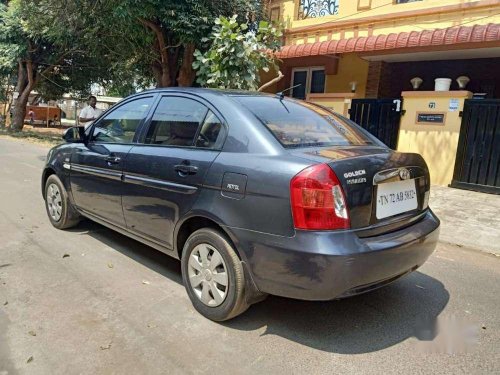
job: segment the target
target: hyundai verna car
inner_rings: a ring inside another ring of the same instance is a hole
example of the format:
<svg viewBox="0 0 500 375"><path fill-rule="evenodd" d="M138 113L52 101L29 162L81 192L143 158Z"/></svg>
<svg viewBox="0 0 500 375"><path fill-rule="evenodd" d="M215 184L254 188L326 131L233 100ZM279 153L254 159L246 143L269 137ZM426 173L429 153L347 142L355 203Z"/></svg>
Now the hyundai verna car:
<svg viewBox="0 0 500 375"><path fill-rule="evenodd" d="M66 143L50 149L42 177L42 189L49 219L56 228L65 229L76 225L82 217L91 219L181 260L182 278L189 297L196 310L209 319L220 322L236 316L269 294L305 300L331 300L363 293L387 284L417 269L433 252L438 238L439 220L428 207L430 183L428 168L420 154L394 152L357 125L321 106L276 95L190 88L152 90L128 97L104 114L86 129L72 127L65 134Z"/></svg>

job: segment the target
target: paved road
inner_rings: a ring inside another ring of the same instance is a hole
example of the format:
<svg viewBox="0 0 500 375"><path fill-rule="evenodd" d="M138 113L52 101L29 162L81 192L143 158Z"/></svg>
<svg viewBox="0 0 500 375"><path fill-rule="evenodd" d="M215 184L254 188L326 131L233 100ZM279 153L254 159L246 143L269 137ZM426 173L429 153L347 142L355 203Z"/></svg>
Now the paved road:
<svg viewBox="0 0 500 375"><path fill-rule="evenodd" d="M231 373L390 374L411 373L484 374L500 372L500 257L443 244L421 270L383 289L350 299L325 303L311 303L272 297L250 309L245 315L224 324L217 324L204 319L193 310L182 286L179 263L167 256L96 224L85 222L72 231L59 231L51 227L45 213L39 186L40 172L47 148L0 138L0 374L30 373L35 374L112 373L123 374L186 373ZM437 334L430 332L437 318Z"/></svg>

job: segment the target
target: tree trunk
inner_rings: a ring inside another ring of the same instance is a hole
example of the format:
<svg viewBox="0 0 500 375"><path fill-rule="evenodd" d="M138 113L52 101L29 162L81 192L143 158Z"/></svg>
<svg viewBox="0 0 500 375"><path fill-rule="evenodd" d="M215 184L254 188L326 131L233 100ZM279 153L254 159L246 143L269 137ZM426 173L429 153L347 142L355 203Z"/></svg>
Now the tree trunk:
<svg viewBox="0 0 500 375"><path fill-rule="evenodd" d="M24 120L26 113L26 107L28 103L30 93L35 85L36 79L36 66L34 67L31 61L18 61L18 81L16 86L16 90L19 94L19 95L13 107L13 117L11 120L11 130L16 131L22 131L24 124Z"/></svg>
<svg viewBox="0 0 500 375"><path fill-rule="evenodd" d="M177 81L179 86L185 87L192 86L196 75L194 70L192 66L194 59L194 55L195 47L193 43L184 45L183 59L182 63Z"/></svg>
<svg viewBox="0 0 500 375"><path fill-rule="evenodd" d="M162 64L161 67L161 75L160 82L157 83L157 87L168 87L172 86L172 82L170 76L169 67L168 69L168 64Z"/></svg>
<svg viewBox="0 0 500 375"><path fill-rule="evenodd" d="M170 70L167 65L162 63L154 62L151 66L152 71L154 76L156 80L156 87L159 88L164 87L168 87L172 86L172 81L170 77Z"/></svg>
<svg viewBox="0 0 500 375"><path fill-rule="evenodd" d="M26 107L28 102L29 92L28 95L22 96L20 95L17 100L13 107L13 117L11 123L11 131L22 131L24 124L24 119L26 115Z"/></svg>
<svg viewBox="0 0 500 375"><path fill-rule="evenodd" d="M171 86L175 86L176 85L179 68L179 57L180 49L183 47L177 46L178 47L173 46L168 49L169 74L170 72L170 82Z"/></svg>
<svg viewBox="0 0 500 375"><path fill-rule="evenodd" d="M168 87L172 85L170 74L168 54L166 39L163 31L160 25L152 21L143 18L139 18L139 22L151 30L155 35L156 39L154 43L154 47L159 54L159 60L152 66L155 77L157 81L157 87Z"/></svg>
<svg viewBox="0 0 500 375"><path fill-rule="evenodd" d="M260 87L259 87L257 91L261 92L263 91L274 84L279 82L284 76L282 72L280 71L278 71L278 76L274 78L270 81L264 84Z"/></svg>

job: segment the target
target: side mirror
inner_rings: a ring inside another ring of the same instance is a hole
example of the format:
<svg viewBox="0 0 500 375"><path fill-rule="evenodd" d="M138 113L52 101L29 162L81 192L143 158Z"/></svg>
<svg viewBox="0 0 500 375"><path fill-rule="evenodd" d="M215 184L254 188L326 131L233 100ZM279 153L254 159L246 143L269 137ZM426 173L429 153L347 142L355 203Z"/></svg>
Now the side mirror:
<svg viewBox="0 0 500 375"><path fill-rule="evenodd" d="M86 138L85 131L84 127L71 127L66 130L63 134L62 138L68 143L86 143Z"/></svg>

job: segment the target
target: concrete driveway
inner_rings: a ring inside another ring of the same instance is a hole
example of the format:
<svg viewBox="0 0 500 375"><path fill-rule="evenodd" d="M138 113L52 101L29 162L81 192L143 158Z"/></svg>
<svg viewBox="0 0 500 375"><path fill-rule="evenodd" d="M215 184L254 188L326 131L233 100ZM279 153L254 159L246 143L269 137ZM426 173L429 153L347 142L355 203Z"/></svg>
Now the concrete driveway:
<svg viewBox="0 0 500 375"><path fill-rule="evenodd" d="M444 243L420 270L383 289L350 299L321 303L304 302L271 297L230 322L219 324L206 320L194 311L182 286L179 263L165 255L103 227L86 221L70 232L53 229L47 218L40 192L40 173L48 148L0 138L0 374L68 374L85 373L113 374L208 373L339 374L344 373L383 374L418 373L449 374L487 374L500 373L500 257Z"/></svg>
<svg viewBox="0 0 500 375"><path fill-rule="evenodd" d="M434 186L431 190L430 204L434 211L442 221L440 239L444 242L488 252L500 256L500 195L489 194L439 186Z"/></svg>

